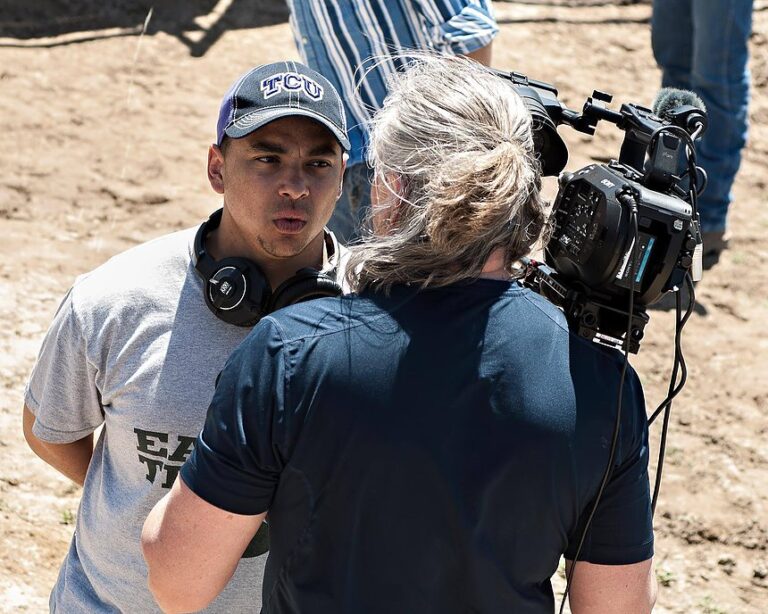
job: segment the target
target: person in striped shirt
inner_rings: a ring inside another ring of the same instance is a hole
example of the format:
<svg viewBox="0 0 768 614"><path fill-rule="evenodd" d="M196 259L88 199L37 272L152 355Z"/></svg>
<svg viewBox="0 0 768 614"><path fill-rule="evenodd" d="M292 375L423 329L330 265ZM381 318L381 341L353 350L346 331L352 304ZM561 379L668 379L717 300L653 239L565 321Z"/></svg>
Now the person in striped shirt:
<svg viewBox="0 0 768 614"><path fill-rule="evenodd" d="M367 213L370 197L370 178L364 155L368 138L368 120L380 108L387 93L387 82L404 64L401 56L411 50L430 50L453 55L466 55L486 65L490 65L492 41L498 32L490 0L287 0L291 13L291 22L297 46L304 63L325 76L340 93L345 103L351 148L344 181L344 190L328 226L342 242L352 242L360 237L362 221Z"/></svg>

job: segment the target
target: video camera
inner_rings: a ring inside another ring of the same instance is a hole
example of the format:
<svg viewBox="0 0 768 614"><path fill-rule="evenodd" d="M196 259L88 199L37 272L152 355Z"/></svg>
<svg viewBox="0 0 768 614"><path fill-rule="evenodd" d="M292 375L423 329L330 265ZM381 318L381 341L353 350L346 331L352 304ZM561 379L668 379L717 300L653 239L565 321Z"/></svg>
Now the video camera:
<svg viewBox="0 0 768 614"><path fill-rule="evenodd" d="M613 96L595 90L580 113L569 109L558 100L556 87L513 72L493 71L510 81L533 117L534 145L544 176L559 175L559 188L551 216L551 236L545 250L545 263L525 259L522 283L543 295L564 310L567 319L579 335L602 344L637 353L648 319L646 308L668 292L677 290L690 272L693 281L701 278L701 235L695 201L705 172L696 166L694 142L706 129L707 119L701 101L691 92L663 89L651 110L635 104L623 104L618 112L607 108ZM618 159L605 164L591 164L576 172L562 172L568 160L568 149L556 129L562 123L591 136L600 120L615 124L625 135Z"/></svg>

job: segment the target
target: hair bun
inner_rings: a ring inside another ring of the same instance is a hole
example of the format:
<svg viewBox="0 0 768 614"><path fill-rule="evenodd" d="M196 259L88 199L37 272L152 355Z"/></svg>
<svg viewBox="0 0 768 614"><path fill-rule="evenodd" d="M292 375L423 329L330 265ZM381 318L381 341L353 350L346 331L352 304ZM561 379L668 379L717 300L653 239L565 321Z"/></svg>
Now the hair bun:
<svg viewBox="0 0 768 614"><path fill-rule="evenodd" d="M367 157L378 177L397 176L403 181L397 195L401 202L395 222L386 234L376 235L353 249L351 283L357 290L370 284L386 289L395 283L417 283L425 287L445 285L477 277L492 251L502 246L507 266L530 251L544 225L545 207L541 198L537 162L533 156L532 119L519 95L506 82L473 60L421 55L394 79L382 108L373 118Z"/></svg>

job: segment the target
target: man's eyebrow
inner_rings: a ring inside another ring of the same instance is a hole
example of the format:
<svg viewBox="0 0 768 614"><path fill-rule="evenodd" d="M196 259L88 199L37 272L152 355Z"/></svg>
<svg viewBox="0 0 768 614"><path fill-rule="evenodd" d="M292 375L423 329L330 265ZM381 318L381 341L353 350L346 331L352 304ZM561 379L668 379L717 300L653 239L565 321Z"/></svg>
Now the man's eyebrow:
<svg viewBox="0 0 768 614"><path fill-rule="evenodd" d="M287 153L287 149L278 143L259 140L250 144L250 149L255 151L262 152L281 154ZM317 145L310 149L307 155L311 157L314 156L332 156L338 154L338 146L334 143L328 142Z"/></svg>
<svg viewBox="0 0 768 614"><path fill-rule="evenodd" d="M334 143L324 143L324 144L316 146L309 151L308 154L310 156L315 156L336 155L338 152L338 146Z"/></svg>
<svg viewBox="0 0 768 614"><path fill-rule="evenodd" d="M250 144L250 149L262 152L277 153L285 154L287 151L285 148L279 144L267 141L256 141Z"/></svg>

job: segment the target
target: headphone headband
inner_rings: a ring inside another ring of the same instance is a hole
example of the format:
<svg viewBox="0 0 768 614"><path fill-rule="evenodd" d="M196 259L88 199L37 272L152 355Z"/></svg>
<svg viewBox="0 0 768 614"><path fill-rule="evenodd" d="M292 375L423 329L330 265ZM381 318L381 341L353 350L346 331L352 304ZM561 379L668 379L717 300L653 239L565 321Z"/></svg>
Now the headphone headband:
<svg viewBox="0 0 768 614"><path fill-rule="evenodd" d="M208 219L199 227L194 240L194 264L197 271L205 278L210 278L216 272L216 262L213 258L208 256L204 246L208 234L219 227L222 217L223 209L218 209L211 214Z"/></svg>

